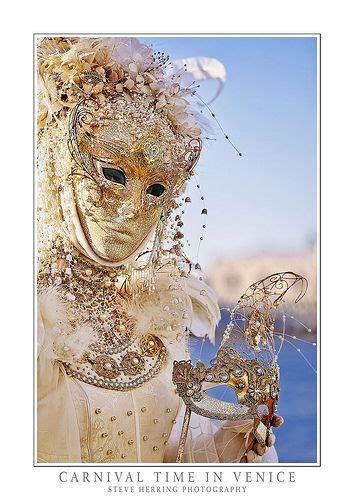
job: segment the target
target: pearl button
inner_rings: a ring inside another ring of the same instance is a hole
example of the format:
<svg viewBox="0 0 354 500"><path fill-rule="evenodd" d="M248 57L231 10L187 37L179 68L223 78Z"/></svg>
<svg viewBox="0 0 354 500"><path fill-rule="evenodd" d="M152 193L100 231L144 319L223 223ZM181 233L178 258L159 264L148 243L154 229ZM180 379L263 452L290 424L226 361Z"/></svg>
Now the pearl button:
<svg viewBox="0 0 354 500"><path fill-rule="evenodd" d="M130 416L134 413L130 410L128 411L127 412L127 416Z"/></svg>
<svg viewBox="0 0 354 500"><path fill-rule="evenodd" d="M96 414L100 414L101 413L101 409L100 408L96 408L95 411Z"/></svg>
<svg viewBox="0 0 354 500"><path fill-rule="evenodd" d="M111 416L111 421L115 421L116 420L116 416Z"/></svg>

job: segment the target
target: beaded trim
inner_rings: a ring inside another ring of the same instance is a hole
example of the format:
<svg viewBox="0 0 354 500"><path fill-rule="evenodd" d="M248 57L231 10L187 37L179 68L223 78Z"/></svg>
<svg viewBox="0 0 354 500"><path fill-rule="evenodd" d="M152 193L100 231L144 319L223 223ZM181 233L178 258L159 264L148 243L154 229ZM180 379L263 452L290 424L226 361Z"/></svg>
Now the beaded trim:
<svg viewBox="0 0 354 500"><path fill-rule="evenodd" d="M106 355L97 355L90 353L86 353L85 362L80 366L69 363L63 363L63 364L68 375L88 384L111 390L122 391L128 391L141 386L160 371L167 357L167 349L157 337L149 336L140 340L140 353L134 350L126 351L120 360L114 358ZM145 347L148 342L152 343L153 338L155 342L154 349ZM152 358L156 358L155 362L151 367Z"/></svg>

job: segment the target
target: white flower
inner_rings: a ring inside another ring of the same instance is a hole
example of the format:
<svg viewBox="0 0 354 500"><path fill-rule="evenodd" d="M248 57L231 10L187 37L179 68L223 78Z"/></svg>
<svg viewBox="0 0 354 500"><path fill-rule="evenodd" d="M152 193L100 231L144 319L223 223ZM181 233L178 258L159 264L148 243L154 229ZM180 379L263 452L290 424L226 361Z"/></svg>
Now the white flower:
<svg viewBox="0 0 354 500"><path fill-rule="evenodd" d="M136 38L121 38L117 39L112 39L112 56L133 78L138 73L144 72L152 63L152 51L148 46L141 44Z"/></svg>

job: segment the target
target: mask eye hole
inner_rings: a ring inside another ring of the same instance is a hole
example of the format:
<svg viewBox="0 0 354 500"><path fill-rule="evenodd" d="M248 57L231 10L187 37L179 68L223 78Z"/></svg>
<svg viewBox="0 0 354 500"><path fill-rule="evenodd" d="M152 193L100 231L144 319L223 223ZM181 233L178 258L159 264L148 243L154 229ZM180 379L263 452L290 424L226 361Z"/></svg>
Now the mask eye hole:
<svg viewBox="0 0 354 500"><path fill-rule="evenodd" d="M106 167L102 167L102 172L105 178L108 180L117 184L126 185L126 178L124 173L120 170L112 168Z"/></svg>
<svg viewBox="0 0 354 500"><path fill-rule="evenodd" d="M147 189L147 194L149 194L156 197L160 197L165 191L165 187L161 184L157 183L150 185Z"/></svg>

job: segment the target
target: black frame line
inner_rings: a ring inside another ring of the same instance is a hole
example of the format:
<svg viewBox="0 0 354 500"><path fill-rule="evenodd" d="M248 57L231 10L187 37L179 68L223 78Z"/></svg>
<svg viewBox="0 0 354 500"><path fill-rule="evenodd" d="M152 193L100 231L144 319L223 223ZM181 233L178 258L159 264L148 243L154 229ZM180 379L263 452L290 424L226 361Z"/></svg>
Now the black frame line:
<svg viewBox="0 0 354 500"><path fill-rule="evenodd" d="M321 214L321 175L322 147L321 136L322 132L321 125L321 68L321 42L322 34L302 32L296 33L251 33L247 32L231 33L207 33L203 32L191 33L89 33L56 33L34 32L33 37L33 251L33 363L33 460L32 467L37 468L89 468L93 467L97 469L105 467L114 468L189 468L204 468L208 467L219 468L241 467L260 468L268 467L279 468L322 468L321 440L322 436L321 417L322 386L321 381L322 355L321 346L321 285L322 281L321 268L321 229L322 225ZM220 465L216 463L190 464L165 464L161 463L147 464L142 463L134 464L98 464L94 463L80 464L38 464L35 457L36 443L36 370L36 309L36 242L36 219L35 215L36 205L36 177L35 173L36 161L36 120L36 76L35 72L36 64L36 37L41 36L82 36L148 36L155 37L162 36L171 37L176 36L181 37L201 37L205 36L216 37L240 37L244 36L255 37L269 37L273 36L286 37L301 36L316 37L318 42L317 74L318 78L317 85L317 122L318 126L317 137L317 150L318 154L317 165L317 173L318 177L317 184L317 204L318 216L317 239L318 246L317 253L318 288L317 295L318 301L317 306L318 326L317 330L318 340L318 362L319 368L318 372L317 403L318 418L317 437L318 463L290 464L285 463L269 464L224 464Z"/></svg>

